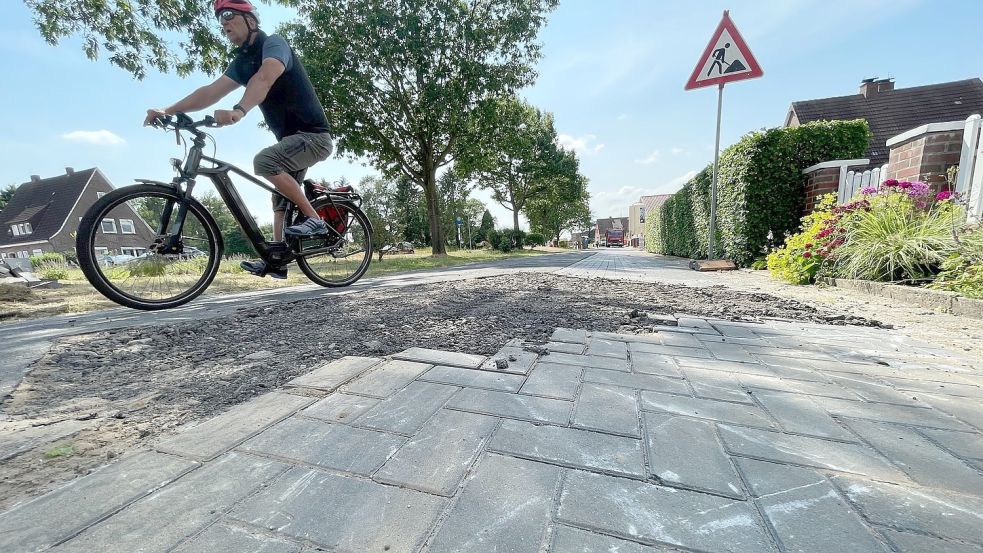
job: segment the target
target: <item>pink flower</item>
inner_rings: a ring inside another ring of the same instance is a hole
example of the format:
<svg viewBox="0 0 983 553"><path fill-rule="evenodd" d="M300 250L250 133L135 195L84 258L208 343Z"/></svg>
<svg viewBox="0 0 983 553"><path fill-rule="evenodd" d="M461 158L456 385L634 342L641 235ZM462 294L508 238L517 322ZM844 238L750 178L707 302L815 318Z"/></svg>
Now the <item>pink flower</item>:
<svg viewBox="0 0 983 553"><path fill-rule="evenodd" d="M810 258L812 255L812 253L807 251L803 253L803 257L808 258Z"/></svg>
<svg viewBox="0 0 983 553"><path fill-rule="evenodd" d="M948 200L952 198L952 192L947 190L946 191L942 191L937 194L936 196L936 200L939 201L943 201Z"/></svg>
<svg viewBox="0 0 983 553"><path fill-rule="evenodd" d="M866 187L862 189L861 190L861 194L865 195L869 195L876 194L877 192L877 188L873 187Z"/></svg>
<svg viewBox="0 0 983 553"><path fill-rule="evenodd" d="M899 185L899 181L895 179L888 179L883 182L883 186L890 187L894 187Z"/></svg>
<svg viewBox="0 0 983 553"><path fill-rule="evenodd" d="M912 184L911 182L907 181L903 181L899 183L898 182L898 187L902 189L906 189L911 188Z"/></svg>
<svg viewBox="0 0 983 553"><path fill-rule="evenodd" d="M808 243L805 245L806 249L812 249L814 245L815 244L810 243Z"/></svg>

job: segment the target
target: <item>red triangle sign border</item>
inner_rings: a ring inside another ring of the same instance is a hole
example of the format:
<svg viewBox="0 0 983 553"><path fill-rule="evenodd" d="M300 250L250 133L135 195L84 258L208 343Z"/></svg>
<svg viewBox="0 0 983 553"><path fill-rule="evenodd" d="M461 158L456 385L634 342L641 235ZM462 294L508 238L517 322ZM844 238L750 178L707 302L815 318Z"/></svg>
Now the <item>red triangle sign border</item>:
<svg viewBox="0 0 983 553"><path fill-rule="evenodd" d="M688 90L715 85L722 85L728 82L760 77L763 75L763 71L732 21L729 16L729 12L725 10L722 19L710 40L698 63L684 89ZM749 72L725 75L718 77L697 82L706 61L711 56L712 50L726 28L737 47L748 63Z"/></svg>

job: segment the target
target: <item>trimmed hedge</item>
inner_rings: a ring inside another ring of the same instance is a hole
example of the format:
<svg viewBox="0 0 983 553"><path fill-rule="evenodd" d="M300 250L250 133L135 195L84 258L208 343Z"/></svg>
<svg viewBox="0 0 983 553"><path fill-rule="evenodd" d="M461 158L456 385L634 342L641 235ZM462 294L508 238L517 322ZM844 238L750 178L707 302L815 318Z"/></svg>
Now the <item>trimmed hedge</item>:
<svg viewBox="0 0 983 553"><path fill-rule="evenodd" d="M769 230L778 241L797 231L804 206L804 168L824 161L859 158L866 150L870 133L866 120L822 121L791 128L776 128L748 133L737 143L724 150L720 157L715 250L744 268L748 266L765 250ZM647 219L659 221L650 228L649 249L655 253L694 258L705 258L708 244L710 190L713 169L711 164L693 178Z"/></svg>

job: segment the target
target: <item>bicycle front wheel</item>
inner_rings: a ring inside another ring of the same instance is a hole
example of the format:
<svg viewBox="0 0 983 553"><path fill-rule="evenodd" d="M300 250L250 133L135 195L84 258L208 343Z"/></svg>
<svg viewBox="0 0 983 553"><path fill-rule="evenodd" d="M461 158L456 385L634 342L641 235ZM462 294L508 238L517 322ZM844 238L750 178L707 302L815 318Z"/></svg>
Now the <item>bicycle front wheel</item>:
<svg viewBox="0 0 983 553"><path fill-rule="evenodd" d="M165 251L160 248L169 242L179 216L181 198L173 189L152 185L134 185L115 190L96 201L80 222L76 243L80 266L88 281L107 298L123 306L144 310L166 309L184 304L201 294L214 279L221 261L222 243L220 232L214 220L200 203L190 198L175 248Z"/></svg>
<svg viewBox="0 0 983 553"><path fill-rule="evenodd" d="M296 258L298 266L311 281L326 287L344 287L356 282L368 269L372 255L372 239L368 217L361 210L338 203L333 204L326 199L312 201L312 206L325 222L341 232L340 238L333 234L327 238L316 238L304 239L300 241L301 252L317 251L319 253Z"/></svg>

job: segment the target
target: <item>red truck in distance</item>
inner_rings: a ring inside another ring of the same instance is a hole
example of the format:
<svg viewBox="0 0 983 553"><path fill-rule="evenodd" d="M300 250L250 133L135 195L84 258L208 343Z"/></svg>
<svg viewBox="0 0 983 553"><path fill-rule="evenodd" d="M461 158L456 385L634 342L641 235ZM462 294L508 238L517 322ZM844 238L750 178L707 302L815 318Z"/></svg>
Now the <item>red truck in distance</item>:
<svg viewBox="0 0 983 553"><path fill-rule="evenodd" d="M605 231L605 247L611 247L615 246L620 247L624 247L624 233L623 229L609 229Z"/></svg>

